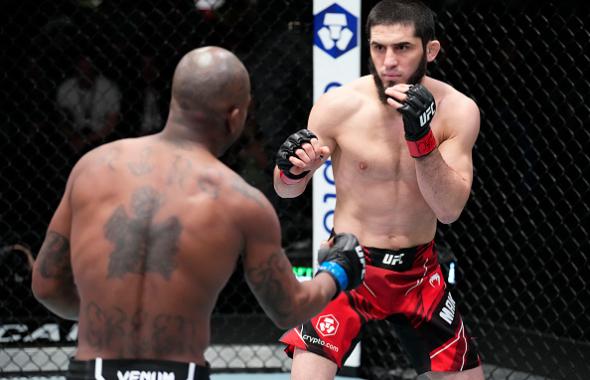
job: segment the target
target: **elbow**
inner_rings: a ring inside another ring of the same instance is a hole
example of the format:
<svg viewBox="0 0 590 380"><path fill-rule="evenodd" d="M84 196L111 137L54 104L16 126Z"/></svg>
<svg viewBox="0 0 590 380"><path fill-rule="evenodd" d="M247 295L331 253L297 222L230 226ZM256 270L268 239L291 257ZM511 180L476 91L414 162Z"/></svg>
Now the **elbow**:
<svg viewBox="0 0 590 380"><path fill-rule="evenodd" d="M43 286L42 282L39 277L38 271L36 267L34 267L32 274L31 290L36 300L41 301L49 297L48 296L47 292L49 287Z"/></svg>
<svg viewBox="0 0 590 380"><path fill-rule="evenodd" d="M275 193L281 198L292 198L290 197L282 191L281 187L276 184L276 181L273 186L274 186Z"/></svg>
<svg viewBox="0 0 590 380"><path fill-rule="evenodd" d="M38 302L53 313L62 318L70 320L77 320L78 318L80 299L74 284L65 284L46 280L38 271L34 269L31 284L31 288L33 295Z"/></svg>
<svg viewBox="0 0 590 380"><path fill-rule="evenodd" d="M46 308L52 311L51 306L54 302L55 298L56 298L54 293L50 291L49 292L47 287L37 286L33 281L32 292L36 300L42 305Z"/></svg>
<svg viewBox="0 0 590 380"><path fill-rule="evenodd" d="M291 324L289 321L285 320L281 320L273 319L273 321L276 327L282 330L287 330L295 326L295 324Z"/></svg>
<svg viewBox="0 0 590 380"><path fill-rule="evenodd" d="M276 314L270 317L273 323L280 329L284 330L292 328L301 323L303 322L297 318L293 318L296 316L284 314L278 315Z"/></svg>
<svg viewBox="0 0 590 380"><path fill-rule="evenodd" d="M275 182L274 184L274 188L277 195L282 198L285 199L295 198L301 194L297 192L290 191L279 185Z"/></svg>
<svg viewBox="0 0 590 380"><path fill-rule="evenodd" d="M51 286L48 286L41 281L37 279L35 275L33 277L31 289L34 296L36 300L43 304L55 297L54 292Z"/></svg>
<svg viewBox="0 0 590 380"><path fill-rule="evenodd" d="M32 275L31 289L34 296L40 303L44 305L54 299L58 297L59 293L57 288L53 284L48 281L44 280L43 276L38 271L37 267L34 267Z"/></svg>
<svg viewBox="0 0 590 380"><path fill-rule="evenodd" d="M456 221L460 216L462 212L462 208L457 210L444 210L438 213L437 214L437 218L440 223L445 224L450 224Z"/></svg>
<svg viewBox="0 0 590 380"><path fill-rule="evenodd" d="M468 199L469 194L469 190L467 187L463 193L459 196L454 199L444 202L440 202L436 208L432 208L439 222L443 224L450 224L458 220L463 211Z"/></svg>

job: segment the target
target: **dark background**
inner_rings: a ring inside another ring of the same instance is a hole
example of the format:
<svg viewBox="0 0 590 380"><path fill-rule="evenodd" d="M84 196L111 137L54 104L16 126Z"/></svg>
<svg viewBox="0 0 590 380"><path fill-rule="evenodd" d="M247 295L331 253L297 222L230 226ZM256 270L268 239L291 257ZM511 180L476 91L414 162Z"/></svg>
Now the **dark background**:
<svg viewBox="0 0 590 380"><path fill-rule="evenodd" d="M482 115L481 132L474 151L475 177L471 197L459 221L439 229L438 243L446 255L455 257L459 265L459 282L455 293L472 335L476 337L485 363L559 379L586 379L590 368L582 359L589 354L588 278L589 151L589 7L585 3L570 1L456 1L426 1L437 13L437 36L444 48L428 74L445 81L477 101ZM197 12L192 1L105 1L96 8L81 6L77 1L3 1L0 8L2 86L0 90L2 109L0 132L0 245L5 247L0 258L0 322L36 325L56 319L33 300L29 288L30 276L24 258L9 246L18 243L30 248L33 255L38 251L48 223L62 193L69 170L83 152L69 149L62 127L67 123L55 102L58 85L73 74L78 53L90 55L99 71L117 85L122 95L120 124L104 141L141 134L138 127L143 105L142 57L152 58L158 74L151 84L158 91L163 121L166 117L172 72L181 55L200 45L218 45L232 50L244 61L252 76L253 103L245 135L222 159L266 194L278 211L283 227L283 240L293 264L311 264L311 190L296 200L282 200L275 196L271 184L274 152L288 135L305 126L312 99L312 1L261 1L233 0L211 13ZM238 269L222 294L215 314L213 343L249 342L272 343L281 332L273 328L247 289ZM363 343L362 369L367 377L386 378L393 376L389 368L409 366L386 322L369 324ZM362 24L375 1L362 1ZM362 66L366 75L367 47L363 35ZM20 340L9 345L25 346ZM67 330L69 324L58 321Z"/></svg>

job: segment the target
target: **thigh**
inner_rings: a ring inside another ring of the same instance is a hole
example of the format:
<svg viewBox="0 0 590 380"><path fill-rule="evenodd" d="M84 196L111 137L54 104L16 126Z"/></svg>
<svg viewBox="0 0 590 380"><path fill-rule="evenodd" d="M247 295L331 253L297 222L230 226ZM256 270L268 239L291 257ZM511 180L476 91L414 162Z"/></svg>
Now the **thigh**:
<svg viewBox="0 0 590 380"><path fill-rule="evenodd" d="M306 380L310 379L323 380L331 380L335 377L338 367L332 360L305 350L295 349L291 371L291 380Z"/></svg>
<svg viewBox="0 0 590 380"><path fill-rule="evenodd" d="M441 286L439 295L429 291L427 296L423 294L425 304L429 304L425 298L436 297L429 307L422 308L418 307L411 313L398 314L390 318L396 329L403 345L410 357L416 369L419 374L430 371L437 372L457 372L477 367L480 363L478 354L472 340L469 336L452 295L445 287Z"/></svg>

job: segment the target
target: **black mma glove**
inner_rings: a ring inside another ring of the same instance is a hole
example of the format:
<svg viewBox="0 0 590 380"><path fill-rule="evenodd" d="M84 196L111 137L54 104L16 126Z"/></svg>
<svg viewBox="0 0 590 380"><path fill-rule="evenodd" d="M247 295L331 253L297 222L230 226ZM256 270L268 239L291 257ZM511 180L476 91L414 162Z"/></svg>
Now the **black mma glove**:
<svg viewBox="0 0 590 380"><path fill-rule="evenodd" d="M343 290L352 290L361 284L365 275L365 264L364 251L358 240L353 234L345 233L335 235L332 246L328 248L323 248L318 251L318 260L320 264L316 274L323 272L329 273L334 279L338 288L334 298Z"/></svg>
<svg viewBox="0 0 590 380"><path fill-rule="evenodd" d="M306 171L298 175L290 173L290 169L292 168L293 164L289 161L289 157L295 156L295 151L301 148L303 144L310 142L312 138L318 138L314 133L307 129L302 129L297 132L290 135L280 147L276 156L276 164L286 177L293 179L300 179L306 176L310 171Z"/></svg>
<svg viewBox="0 0 590 380"><path fill-rule="evenodd" d="M436 112L436 106L434 98L430 91L420 84L416 84L411 86L406 93L407 97L402 107L397 110L402 114L406 141L410 154L414 158L426 156L436 148L436 140L430 128L430 123Z"/></svg>

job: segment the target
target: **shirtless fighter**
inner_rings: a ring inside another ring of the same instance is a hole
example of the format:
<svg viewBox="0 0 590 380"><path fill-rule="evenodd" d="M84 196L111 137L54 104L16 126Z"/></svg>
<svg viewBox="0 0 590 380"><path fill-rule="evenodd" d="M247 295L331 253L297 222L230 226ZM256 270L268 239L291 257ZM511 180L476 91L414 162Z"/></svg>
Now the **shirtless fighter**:
<svg viewBox="0 0 590 380"><path fill-rule="evenodd" d="M480 126L479 110L475 102L449 85L425 75L427 63L433 61L441 48L434 36L434 17L432 11L419 1L383 0L370 11L366 25L369 38L371 74L328 92L317 101L309 116L308 127L290 136L278 150L273 185L280 196L287 198L302 194L315 171L331 156L337 196L334 217L334 231L355 233L367 253L367 274L362 286L352 291L342 293L312 320L286 333L281 340L287 344L287 353L293 356L292 379L332 379L354 347L363 326L367 321L387 319L393 323L418 373L432 379L483 379L480 360L444 280L437 258L434 238L438 221L447 224L457 220L467 201L473 178L472 151ZM338 329L327 333L318 327L318 320L327 315L338 321Z"/></svg>
<svg viewBox="0 0 590 380"><path fill-rule="evenodd" d="M49 225L45 240L36 259L32 285L35 296L49 309L61 317L79 321L77 352L69 367L67 379L172 378L183 380L209 379L209 372L204 354L209 343L211 314L219 294L231 275L241 253L247 282L265 311L278 326L288 329L318 313L340 290L349 290L361 283L364 272L363 251L352 234L337 235L332 246L321 248L321 272L311 281L300 283L293 274L291 265L282 250L278 218L268 199L218 160L242 132L250 98L249 76L243 64L229 51L214 46L192 50L181 59L174 73L169 117L163 132L145 137L120 140L94 149L80 159L70 174L63 197Z"/></svg>

